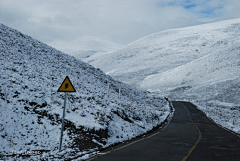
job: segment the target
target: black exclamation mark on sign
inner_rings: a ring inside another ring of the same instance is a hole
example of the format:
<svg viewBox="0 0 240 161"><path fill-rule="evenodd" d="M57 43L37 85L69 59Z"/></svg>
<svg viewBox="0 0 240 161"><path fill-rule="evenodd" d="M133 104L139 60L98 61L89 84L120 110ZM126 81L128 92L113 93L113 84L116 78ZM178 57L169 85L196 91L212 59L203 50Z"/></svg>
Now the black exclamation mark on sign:
<svg viewBox="0 0 240 161"><path fill-rule="evenodd" d="M65 84L65 89L69 88L68 87L68 83Z"/></svg>

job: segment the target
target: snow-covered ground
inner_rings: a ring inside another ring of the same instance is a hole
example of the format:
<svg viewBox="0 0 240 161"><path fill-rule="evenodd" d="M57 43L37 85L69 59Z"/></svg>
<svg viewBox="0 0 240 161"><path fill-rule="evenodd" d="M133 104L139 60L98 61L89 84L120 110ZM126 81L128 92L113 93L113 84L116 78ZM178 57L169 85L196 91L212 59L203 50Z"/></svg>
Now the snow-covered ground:
<svg viewBox="0 0 240 161"><path fill-rule="evenodd" d="M0 114L0 159L27 159L25 153L32 152L37 152L29 156L34 160L47 159L51 160L56 159L85 159L93 155L97 154L99 149L107 147L113 144L131 139L148 131L154 127L161 124L170 114L170 108L167 101L162 98L134 88L126 84L116 81L109 76L105 75L101 70L96 68L73 57L56 50L32 38L6 26L0 24ZM68 97L63 138L62 152L58 153L64 98L64 93L58 93L57 90L66 76L68 75L77 92L68 94ZM107 90L109 84L109 97L107 97ZM119 97L119 88L121 92Z"/></svg>
<svg viewBox="0 0 240 161"><path fill-rule="evenodd" d="M190 27L168 30L152 34L132 43L118 51L97 57L97 56L85 58L83 60L101 69L112 77L141 89L147 90L158 93L163 96L166 96L173 100L189 100L196 104L201 110L206 111L205 107L207 106L208 116L223 126L240 134L240 90L239 92L240 83L240 19L229 20ZM215 116L215 112L219 109L219 115ZM235 122L233 126L233 118Z"/></svg>

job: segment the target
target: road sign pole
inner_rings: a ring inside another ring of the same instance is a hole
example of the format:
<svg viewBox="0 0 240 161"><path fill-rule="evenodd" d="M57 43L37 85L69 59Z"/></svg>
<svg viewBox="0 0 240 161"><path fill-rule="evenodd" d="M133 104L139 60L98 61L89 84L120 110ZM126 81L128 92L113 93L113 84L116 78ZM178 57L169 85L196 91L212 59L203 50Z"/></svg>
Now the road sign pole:
<svg viewBox="0 0 240 161"><path fill-rule="evenodd" d="M60 142L59 153L61 151L62 143L62 139L64 126L64 122L65 112L66 106L67 96L67 92L65 92L64 106L62 120L62 126L61 131Z"/></svg>

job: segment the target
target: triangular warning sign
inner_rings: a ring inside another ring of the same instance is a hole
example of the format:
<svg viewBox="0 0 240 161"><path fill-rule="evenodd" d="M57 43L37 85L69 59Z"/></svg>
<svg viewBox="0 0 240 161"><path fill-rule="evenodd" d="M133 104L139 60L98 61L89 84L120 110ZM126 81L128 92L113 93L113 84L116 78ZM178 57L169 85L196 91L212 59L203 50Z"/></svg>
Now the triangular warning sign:
<svg viewBox="0 0 240 161"><path fill-rule="evenodd" d="M57 92L76 92L68 76L67 75L63 82L59 88Z"/></svg>

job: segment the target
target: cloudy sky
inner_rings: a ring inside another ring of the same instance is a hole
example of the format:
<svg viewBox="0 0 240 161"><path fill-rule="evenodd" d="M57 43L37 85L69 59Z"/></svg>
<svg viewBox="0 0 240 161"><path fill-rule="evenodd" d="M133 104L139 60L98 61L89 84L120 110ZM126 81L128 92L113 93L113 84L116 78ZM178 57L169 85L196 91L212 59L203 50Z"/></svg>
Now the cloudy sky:
<svg viewBox="0 0 240 161"><path fill-rule="evenodd" d="M142 37L152 33L168 29L190 26L211 22L237 18L240 18L240 0L0 0L0 22L19 31L67 53L71 53L81 50L100 50L111 51L122 47Z"/></svg>

